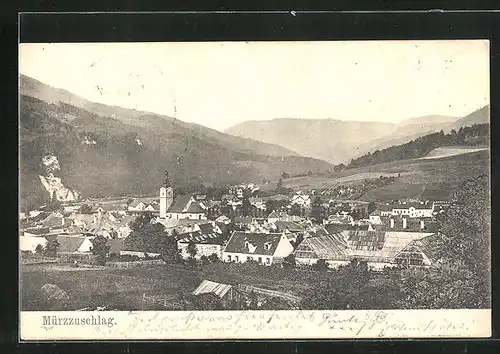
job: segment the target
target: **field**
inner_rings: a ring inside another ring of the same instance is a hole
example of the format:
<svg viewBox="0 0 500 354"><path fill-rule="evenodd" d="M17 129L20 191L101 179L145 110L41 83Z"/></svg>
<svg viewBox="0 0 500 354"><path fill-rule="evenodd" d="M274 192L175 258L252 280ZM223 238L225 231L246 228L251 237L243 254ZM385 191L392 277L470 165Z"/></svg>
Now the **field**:
<svg viewBox="0 0 500 354"><path fill-rule="evenodd" d="M444 156L440 158L403 160L351 169L335 173L330 177L323 177L317 176L290 178L283 181L284 187L295 189L319 189L334 188L340 185L360 183L365 179L376 179L382 177L396 177L395 182L388 186L370 190L359 199L368 201L377 200L388 200L404 198L444 199L450 197L450 192L464 180L476 177L481 174L489 174L490 164L490 155L487 149L450 156ZM276 182L264 186L269 189L275 188Z"/></svg>
<svg viewBox="0 0 500 354"><path fill-rule="evenodd" d="M420 158L423 159L433 159L466 154L489 149L486 147L475 148L459 147L441 147L435 149L430 152L424 157Z"/></svg>
<svg viewBox="0 0 500 354"><path fill-rule="evenodd" d="M243 275L243 272L229 269L227 264L211 264L203 267L191 267L179 265L169 265L139 268L119 269L102 267L85 269L54 265L41 265L23 266L21 272L21 307L22 311L39 310L56 310L61 309L58 305L49 308L43 301L42 286L48 283L57 285L68 294L70 301L65 310L76 310L88 307L109 305L111 309L124 310L160 310L166 308L154 307L142 301L143 294L165 298L178 298L190 294L200 283L204 279L231 284L246 284L258 286L274 290L284 291L293 294L308 288L311 277L306 275L303 281L273 280L266 274L267 270L262 266L262 275ZM181 310L180 304L174 300L171 309Z"/></svg>

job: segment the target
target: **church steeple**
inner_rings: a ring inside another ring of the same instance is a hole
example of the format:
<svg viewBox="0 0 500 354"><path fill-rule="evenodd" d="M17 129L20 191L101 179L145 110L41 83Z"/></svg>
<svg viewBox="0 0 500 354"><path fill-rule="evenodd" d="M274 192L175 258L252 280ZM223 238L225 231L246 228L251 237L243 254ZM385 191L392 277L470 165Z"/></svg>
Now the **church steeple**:
<svg viewBox="0 0 500 354"><path fill-rule="evenodd" d="M165 177L163 182L163 186L161 186L160 191L160 218L166 218L167 211L173 202L173 190L171 186L171 182L168 171L164 171Z"/></svg>

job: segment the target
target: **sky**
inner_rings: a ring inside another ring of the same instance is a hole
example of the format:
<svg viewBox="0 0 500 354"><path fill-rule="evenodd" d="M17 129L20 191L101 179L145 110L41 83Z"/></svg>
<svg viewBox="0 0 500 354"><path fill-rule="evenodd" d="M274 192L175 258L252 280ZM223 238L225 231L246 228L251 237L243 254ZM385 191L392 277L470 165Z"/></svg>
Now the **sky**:
<svg viewBox="0 0 500 354"><path fill-rule="evenodd" d="M20 43L19 72L52 86L68 90L91 101L168 115L187 122L191 122L222 130L246 120L265 120L277 118L330 118L343 120L397 122L408 118L432 115L463 116L489 103L489 41L454 40L447 41L244 42L110 43Z"/></svg>

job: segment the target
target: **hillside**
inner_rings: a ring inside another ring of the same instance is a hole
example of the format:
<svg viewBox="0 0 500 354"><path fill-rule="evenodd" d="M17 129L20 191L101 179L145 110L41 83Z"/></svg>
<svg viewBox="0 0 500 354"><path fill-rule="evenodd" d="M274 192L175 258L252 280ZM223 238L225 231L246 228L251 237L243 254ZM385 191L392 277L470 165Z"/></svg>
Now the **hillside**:
<svg viewBox="0 0 500 354"><path fill-rule="evenodd" d="M58 106L53 108L58 112L56 118L62 121L78 125L78 121L72 122L80 111L87 115L91 114L100 117L99 125L108 124L114 129L122 129L122 131L115 131L115 133L124 133L130 130L131 126L145 128L151 130L160 130L165 133L175 132L181 134L186 134L215 143L222 143L235 150L242 152L276 156L297 156L298 154L283 147L254 140L231 136L203 126L184 122L168 116L114 106L91 102L66 90L54 88L25 75L20 75L20 94L38 99L44 102ZM116 124L116 122L124 123L122 125ZM111 121L106 122L101 120Z"/></svg>
<svg viewBox="0 0 500 354"><path fill-rule="evenodd" d="M490 105L481 108L458 120L452 124L450 124L449 129L459 129L460 127L473 125L474 124L479 124L490 123Z"/></svg>
<svg viewBox="0 0 500 354"><path fill-rule="evenodd" d="M380 150L375 150L355 159L351 160L347 167L350 168L370 165L412 158L422 158L436 148L457 145L467 147L482 145L489 145L490 124L476 124L471 126L461 127L458 131L452 130L447 134L442 131L435 133L425 135L404 144L396 145Z"/></svg>
<svg viewBox="0 0 500 354"><path fill-rule="evenodd" d="M367 181L376 181L385 178L394 178L393 182L385 186L377 187L375 183L357 199L365 201L391 201L396 199L413 198L420 198L432 200L441 200L450 198L450 193L464 181L482 175L490 175L490 154L488 150L481 150L468 153L431 159L408 159L354 168L338 172L331 173L328 177L322 176L316 176L291 178L283 180L283 187L298 190L309 190L313 189L319 192L326 189L332 189L356 185L362 185ZM267 186L275 188L276 180Z"/></svg>
<svg viewBox="0 0 500 354"><path fill-rule="evenodd" d="M487 106L464 117L453 117L438 115L431 115L406 119L398 123L364 122L344 121L329 119L290 119L286 118L263 121L247 121L229 128L224 132L237 136L259 140L269 143L280 145L305 156L320 158L335 164L344 163L372 151L384 149L391 146L402 144L427 134L438 132L442 130L446 132L462 127L489 121L489 110Z"/></svg>
<svg viewBox="0 0 500 354"><path fill-rule="evenodd" d="M66 191L76 192L83 197L100 197L155 193L163 178L163 170L169 170L176 187L204 184L221 184L245 182L260 182L264 179L276 178L284 171L291 173L321 172L332 169L332 165L320 160L297 156L281 147L227 135L204 127L185 123L174 119L167 119L151 114L137 116L137 124L128 124L120 117L105 117L66 103L49 103L33 97L20 95L21 205L27 208L49 202L51 193L42 184L41 179L50 177L53 181L51 188L56 189L58 195ZM49 171L42 162L44 158L55 159L60 168ZM55 101L53 94L50 100Z"/></svg>
<svg viewBox="0 0 500 354"><path fill-rule="evenodd" d="M283 118L266 121L247 121L229 128L224 132L237 136L259 140L267 143L276 144L306 156L322 159L334 163L344 162L356 154L360 145L369 140L380 138L394 131L398 127L391 123L380 123L344 121L329 119L295 119Z"/></svg>

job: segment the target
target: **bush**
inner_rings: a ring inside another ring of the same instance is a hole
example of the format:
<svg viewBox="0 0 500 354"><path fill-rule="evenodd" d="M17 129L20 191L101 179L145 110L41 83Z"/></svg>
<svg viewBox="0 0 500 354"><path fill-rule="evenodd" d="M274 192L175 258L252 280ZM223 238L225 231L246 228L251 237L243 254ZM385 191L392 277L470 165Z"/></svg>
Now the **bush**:
<svg viewBox="0 0 500 354"><path fill-rule="evenodd" d="M324 259L320 259L314 264L313 264L312 268L317 271L323 271L321 272L328 270L328 266L325 260Z"/></svg>
<svg viewBox="0 0 500 354"><path fill-rule="evenodd" d="M212 263L216 263L220 261L220 260L217 254L215 253L214 253L209 256L208 257L208 258L211 264Z"/></svg>
<svg viewBox="0 0 500 354"><path fill-rule="evenodd" d="M208 264L209 262L210 264L210 261L208 257L204 255L203 254L200 258L201 263L204 265Z"/></svg>

